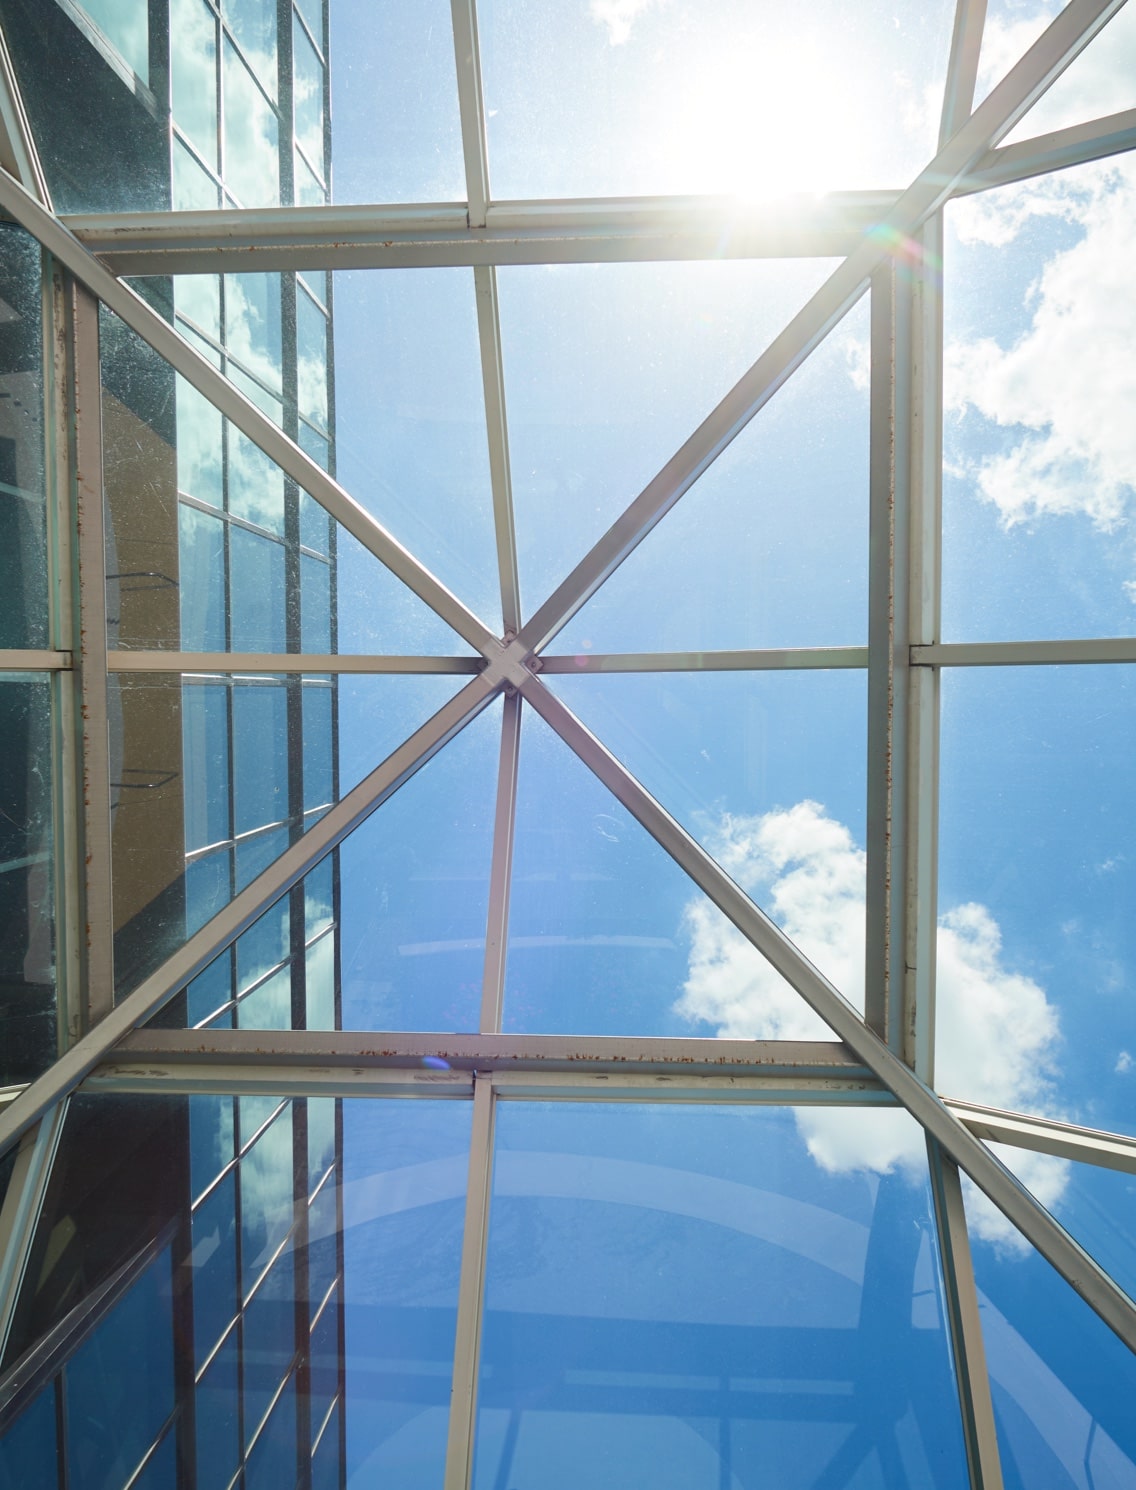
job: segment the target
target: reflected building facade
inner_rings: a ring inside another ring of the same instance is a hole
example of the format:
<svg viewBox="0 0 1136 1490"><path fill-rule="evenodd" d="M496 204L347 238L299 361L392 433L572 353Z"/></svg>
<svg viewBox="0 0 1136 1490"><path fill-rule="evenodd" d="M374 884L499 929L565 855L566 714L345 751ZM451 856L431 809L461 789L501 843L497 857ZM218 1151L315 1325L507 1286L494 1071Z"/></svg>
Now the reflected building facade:
<svg viewBox="0 0 1136 1490"><path fill-rule="evenodd" d="M125 1143L79 1101L67 1117L70 1182L47 1205L21 1306L4 1351L0 1485L340 1485L344 1450L337 1367L343 1324L338 1225L341 1155L334 1104L234 1098L154 1101L144 1121L131 1109ZM0 20L58 212L255 207L328 200L327 18L324 0L277 4L277 0L3 0ZM334 531L324 512L105 308L100 319L108 641L110 648L256 654L336 651ZM127 992L297 838L337 795L335 679L223 669L212 658L197 672L111 677L109 702L115 994ZM250 274L136 281L137 290L322 466L334 471L330 275ZM5 1080L28 1080L55 1059L57 1017L52 965L50 709L46 682L25 674L0 683L4 732L27 747L5 752L4 807L0 886L7 936L0 992L10 1042ZM338 869L333 855L163 1010L163 1023L337 1028ZM45 538L41 252L18 228L0 228L3 366L0 391L0 485L6 590L43 569ZM45 604L39 592L5 608L6 646L47 646ZM130 1356L134 1375L100 1370L100 1361Z"/></svg>

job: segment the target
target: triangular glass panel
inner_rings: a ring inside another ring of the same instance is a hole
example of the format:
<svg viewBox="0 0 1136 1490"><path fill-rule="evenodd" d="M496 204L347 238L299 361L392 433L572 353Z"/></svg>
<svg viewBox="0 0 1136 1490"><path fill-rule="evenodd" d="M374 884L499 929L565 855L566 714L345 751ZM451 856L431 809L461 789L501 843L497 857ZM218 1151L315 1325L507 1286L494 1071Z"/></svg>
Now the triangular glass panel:
<svg viewBox="0 0 1136 1490"><path fill-rule="evenodd" d="M532 1032L832 1040L833 1034L594 775L532 710L526 710L522 730L504 1010L505 1029Z"/></svg>
<svg viewBox="0 0 1136 1490"><path fill-rule="evenodd" d="M501 629L501 607L473 270L466 268L354 271L334 275L335 442L338 478L348 491L492 628Z"/></svg>
<svg viewBox="0 0 1136 1490"><path fill-rule="evenodd" d="M431 715L463 684L459 676L289 676L261 672L251 675L159 673L112 675L110 700L112 829L116 980L119 997L135 985L215 913Z"/></svg>
<svg viewBox="0 0 1136 1490"><path fill-rule="evenodd" d="M863 1005L865 914L866 676L864 670L686 672L548 677L549 685L646 788L688 830L857 1008ZM745 998L722 967L707 987L735 1019Z"/></svg>
<svg viewBox="0 0 1136 1490"><path fill-rule="evenodd" d="M1118 12L1071 63L1001 143L1011 144L1136 107L1136 16L1128 6ZM1012 0L1000 0L989 7L984 28L976 102L980 102L1013 66L1052 20L1055 12L1050 6L1026 11Z"/></svg>
<svg viewBox="0 0 1136 1490"><path fill-rule="evenodd" d="M501 331L520 575L526 610L534 610L652 478L835 267L832 261L723 260L705 263L615 264L512 267L499 271Z"/></svg>
<svg viewBox="0 0 1136 1490"><path fill-rule="evenodd" d="M199 651L423 654L469 656L470 647L424 603L114 315L102 312L103 439L107 510L108 634L112 648ZM325 469L334 458L334 445L276 394L288 360L279 335L264 325L281 303L280 275L242 275L211 282L195 286L192 300L176 286L177 327L276 423L293 424L293 436Z"/></svg>
<svg viewBox="0 0 1136 1490"><path fill-rule="evenodd" d="M839 325L553 641L548 650L567 653L863 645L867 638L869 384L869 308L865 299Z"/></svg>
<svg viewBox="0 0 1136 1490"><path fill-rule="evenodd" d="M967 1185L966 1200L980 1313L1006 1490L1032 1490L1041 1484L1059 1490L1136 1483L1136 1418L1131 1411L1136 1392L1136 1360L1117 1337L1055 1271L985 1199Z"/></svg>
<svg viewBox="0 0 1136 1490"><path fill-rule="evenodd" d="M219 1027L460 1031L477 1029L480 1010L501 705L493 703L426 764L193 981L160 1022ZM266 866L257 861L242 882Z"/></svg>

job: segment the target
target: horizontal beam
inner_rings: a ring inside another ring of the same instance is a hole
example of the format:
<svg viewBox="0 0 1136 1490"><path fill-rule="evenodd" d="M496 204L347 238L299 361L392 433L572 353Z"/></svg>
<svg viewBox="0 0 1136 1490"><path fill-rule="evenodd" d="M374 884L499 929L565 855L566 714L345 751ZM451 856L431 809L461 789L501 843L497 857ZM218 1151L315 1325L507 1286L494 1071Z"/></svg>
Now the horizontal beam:
<svg viewBox="0 0 1136 1490"><path fill-rule="evenodd" d="M911 663L915 666L997 666L1136 663L1136 638L1087 638L1078 640L1051 640L1008 642L945 643L916 645L911 648Z"/></svg>
<svg viewBox="0 0 1136 1490"><path fill-rule="evenodd" d="M115 1073L181 1063L204 1063L221 1070L227 1065L266 1062L284 1070L290 1065L319 1065L334 1069L415 1069L428 1065L433 1070L622 1073L631 1068L637 1073L652 1075L776 1076L864 1078L868 1073L841 1043L621 1036L328 1031L268 1031L212 1029L144 1029L131 1034L101 1059L98 1072L100 1079Z"/></svg>
<svg viewBox="0 0 1136 1490"><path fill-rule="evenodd" d="M899 193L886 191L792 198L769 204L742 203L726 197L660 197L498 202L488 205L485 227L470 227L466 204L301 207L188 212L70 215L61 220L112 272L122 275L189 274L244 270L383 268L780 257L843 257L890 210Z"/></svg>
<svg viewBox="0 0 1136 1490"><path fill-rule="evenodd" d="M1136 1138L1049 1119L994 1109L945 1098L944 1103L975 1136L990 1142L997 1142L1129 1173L1136 1174Z"/></svg>
<svg viewBox="0 0 1136 1490"><path fill-rule="evenodd" d="M107 667L111 673L188 673L257 674L271 673L292 674L478 674L485 666L484 658L472 656L423 656L364 654L314 654L140 651L119 650L108 652Z"/></svg>
<svg viewBox="0 0 1136 1490"><path fill-rule="evenodd" d="M1136 108L1011 144L989 152L959 186L955 195L963 195L1021 181L1057 170L1101 159L1136 148Z"/></svg>
<svg viewBox="0 0 1136 1490"><path fill-rule="evenodd" d="M0 649L0 673L56 671L70 670L73 666L73 657L70 650L33 649Z"/></svg>
<svg viewBox="0 0 1136 1490"><path fill-rule="evenodd" d="M534 670L544 674L566 674L624 672L745 671L806 669L863 668L867 667L868 651L866 647L819 647L815 648L598 654L541 656Z"/></svg>

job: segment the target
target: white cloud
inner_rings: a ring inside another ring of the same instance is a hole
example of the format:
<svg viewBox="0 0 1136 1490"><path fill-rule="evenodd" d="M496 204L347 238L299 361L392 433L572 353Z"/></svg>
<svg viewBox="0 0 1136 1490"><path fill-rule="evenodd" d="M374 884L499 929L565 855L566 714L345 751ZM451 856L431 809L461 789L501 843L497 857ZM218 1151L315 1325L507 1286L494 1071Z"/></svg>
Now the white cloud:
<svg viewBox="0 0 1136 1490"><path fill-rule="evenodd" d="M1130 1052L1126 1050L1122 1050L1118 1056L1114 1069L1117 1074L1126 1074L1131 1071L1135 1063Z"/></svg>
<svg viewBox="0 0 1136 1490"><path fill-rule="evenodd" d="M1057 1014L1036 981L1005 966L998 924L984 906L968 903L949 912L940 919L938 946L937 1086L944 1092L999 1107L1053 1114L1052 1080L1060 1037ZM858 1010L863 1011L865 856L848 830L814 801L752 817L724 817L707 845L714 856ZM709 1022L722 1037L765 1039L833 1039L832 1032L770 965L707 900L691 900L684 918L691 945L688 974L677 1009L685 1018ZM921 1168L926 1160L922 1132L902 1110L884 1114L870 1127L852 1126L836 1108L799 1108L797 1124L814 1160L827 1170ZM1000 1155L1045 1206L1053 1207L1067 1183L1065 1162L1014 1149ZM1025 1247L1016 1231L982 1195L971 1190L967 1204L976 1234L1006 1248Z"/></svg>
<svg viewBox="0 0 1136 1490"><path fill-rule="evenodd" d="M965 428L956 426L952 464L963 471L981 498L996 506L1004 527L1061 514L1081 514L1103 533L1124 528L1136 510L1136 423L1130 415L1136 398L1136 366L1130 352L1136 341L1136 298L1131 279L1131 224L1136 208L1136 163L1104 166L1069 183L1055 177L980 206L955 224L964 239L1004 244L1039 216L1059 216L1081 228L1081 241L1052 255L1025 297L1032 314L1026 331L1007 349L988 337L951 344L946 359L946 404L964 419L970 411L1014 434L1002 451L976 459L967 453Z"/></svg>
<svg viewBox="0 0 1136 1490"><path fill-rule="evenodd" d="M609 44L613 46L624 45L630 38L633 27L639 17L654 7L659 0L590 0L588 14L594 22L607 28Z"/></svg>

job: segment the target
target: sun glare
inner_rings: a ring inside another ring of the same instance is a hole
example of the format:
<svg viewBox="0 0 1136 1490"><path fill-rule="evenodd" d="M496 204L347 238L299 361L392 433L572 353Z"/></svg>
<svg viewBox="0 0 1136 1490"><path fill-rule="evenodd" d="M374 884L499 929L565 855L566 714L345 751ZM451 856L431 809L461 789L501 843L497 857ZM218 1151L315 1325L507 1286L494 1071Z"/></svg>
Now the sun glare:
<svg viewBox="0 0 1136 1490"><path fill-rule="evenodd" d="M856 184L870 136L867 101L854 95L853 70L837 54L835 43L815 38L798 41L788 53L777 45L747 46L698 68L674 108L675 153L673 158L676 177L703 182L703 191L733 195L743 200L762 201L791 195L823 193Z"/></svg>

